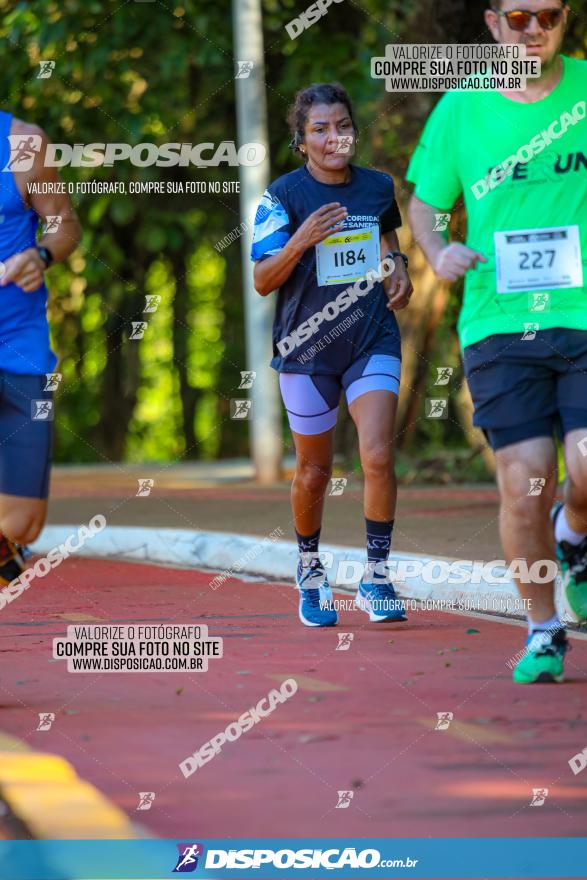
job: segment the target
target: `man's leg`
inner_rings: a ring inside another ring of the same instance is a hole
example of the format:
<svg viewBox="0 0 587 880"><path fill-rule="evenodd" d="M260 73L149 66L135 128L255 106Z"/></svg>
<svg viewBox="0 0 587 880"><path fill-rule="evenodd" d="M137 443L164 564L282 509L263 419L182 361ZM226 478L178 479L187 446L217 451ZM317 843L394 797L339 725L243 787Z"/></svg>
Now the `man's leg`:
<svg viewBox="0 0 587 880"><path fill-rule="evenodd" d="M565 438L565 461L567 473L567 480L565 484L565 507L564 511L569 525L574 532L583 536L587 534L587 427L569 432Z"/></svg>
<svg viewBox="0 0 587 880"><path fill-rule="evenodd" d="M554 568L554 542L550 512L557 485L557 464L554 440L549 437L537 437L505 446L497 450L496 457L500 495L500 533L505 557L508 564L520 559L524 577L515 577L521 596L527 601L529 634L526 649L516 664L513 673L514 682L522 683L563 681L563 661L567 646L565 631L556 611L554 596L554 578L550 578L544 583L530 582L533 563L539 563L539 578L545 574L543 562Z"/></svg>
<svg viewBox="0 0 587 880"><path fill-rule="evenodd" d="M35 540L43 527L46 518L50 471L52 456L52 421L45 418L35 418L37 401L51 401L53 393L45 390L46 377L22 375L0 372L0 583L10 582L22 572L23 562L18 545L25 545Z"/></svg>
<svg viewBox="0 0 587 880"><path fill-rule="evenodd" d="M514 559L524 559L529 570L535 561L554 560L555 551L550 512L558 483L556 451L554 440L548 437L538 437L506 446L496 451L497 476L500 493L500 534L506 562L510 565ZM516 581L520 594L529 608L529 622L538 623L550 620L556 612L554 601L554 581L541 584L523 583L518 577Z"/></svg>
<svg viewBox="0 0 587 880"><path fill-rule="evenodd" d="M47 509L47 499L28 498L0 493L0 533L11 541L21 545L25 545L36 540L42 529L45 521Z"/></svg>

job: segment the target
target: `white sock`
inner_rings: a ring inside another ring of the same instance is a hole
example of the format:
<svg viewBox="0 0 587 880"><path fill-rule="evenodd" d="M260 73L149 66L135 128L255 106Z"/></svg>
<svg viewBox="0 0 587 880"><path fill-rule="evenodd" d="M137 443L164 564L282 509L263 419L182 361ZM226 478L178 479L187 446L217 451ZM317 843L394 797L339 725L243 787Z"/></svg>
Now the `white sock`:
<svg viewBox="0 0 587 880"><path fill-rule="evenodd" d="M566 510L564 506L559 512L555 521L555 539L558 543L565 541L573 545L579 545L587 535L587 531L580 533L577 532L572 529L569 524L566 515Z"/></svg>
<svg viewBox="0 0 587 880"><path fill-rule="evenodd" d="M557 612L549 620L538 622L534 622L528 615L528 625L529 633L540 631L550 630L554 631L563 627Z"/></svg>

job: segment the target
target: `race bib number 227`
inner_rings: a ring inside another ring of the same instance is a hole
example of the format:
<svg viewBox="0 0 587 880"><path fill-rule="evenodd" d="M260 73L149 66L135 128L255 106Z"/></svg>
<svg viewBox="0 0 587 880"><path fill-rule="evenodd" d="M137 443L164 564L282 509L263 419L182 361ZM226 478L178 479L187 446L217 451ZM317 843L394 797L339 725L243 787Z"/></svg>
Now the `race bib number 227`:
<svg viewBox="0 0 587 880"><path fill-rule="evenodd" d="M575 225L560 227L523 230L494 233L496 260L497 293L513 293L522 291L553 290L560 288L579 288L583 286L583 277L579 227Z"/></svg>

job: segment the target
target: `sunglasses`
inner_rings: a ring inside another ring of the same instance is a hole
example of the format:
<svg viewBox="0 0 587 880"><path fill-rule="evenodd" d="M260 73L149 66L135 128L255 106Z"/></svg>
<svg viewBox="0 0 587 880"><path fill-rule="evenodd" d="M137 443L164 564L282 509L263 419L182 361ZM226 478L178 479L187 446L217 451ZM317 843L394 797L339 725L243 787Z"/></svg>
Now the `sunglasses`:
<svg viewBox="0 0 587 880"><path fill-rule="evenodd" d="M505 12L500 10L493 10L498 14L505 17L509 26L512 30L521 32L527 29L530 24L532 18L536 16L539 26L544 30L551 30L559 24L563 15L564 7L559 8L546 9L536 12L524 10L514 10Z"/></svg>

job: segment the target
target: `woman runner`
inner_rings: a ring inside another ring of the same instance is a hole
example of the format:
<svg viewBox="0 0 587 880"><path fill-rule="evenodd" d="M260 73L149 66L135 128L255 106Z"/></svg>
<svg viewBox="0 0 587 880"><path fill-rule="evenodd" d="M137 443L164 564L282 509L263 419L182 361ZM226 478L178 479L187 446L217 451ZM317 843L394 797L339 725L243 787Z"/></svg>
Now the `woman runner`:
<svg viewBox="0 0 587 880"><path fill-rule="evenodd" d="M255 289L264 296L278 289L273 335L273 367L277 371L296 451L296 470L291 494L294 523L300 552L296 581L300 592L299 617L306 626L333 626L338 619L319 552L324 497L332 472L334 434L341 389L345 391L350 413L357 429L361 464L365 480L364 499L368 559L355 601L375 622L406 620L404 605L396 597L387 566L396 504L393 440L400 376L400 335L394 311L406 307L413 291L407 270L407 257L400 252L396 229L402 225L390 175L352 164L358 132L349 95L340 84L314 84L298 93L288 116L292 137L290 147L304 159L302 167L275 180L264 193L256 213L252 250Z"/></svg>

